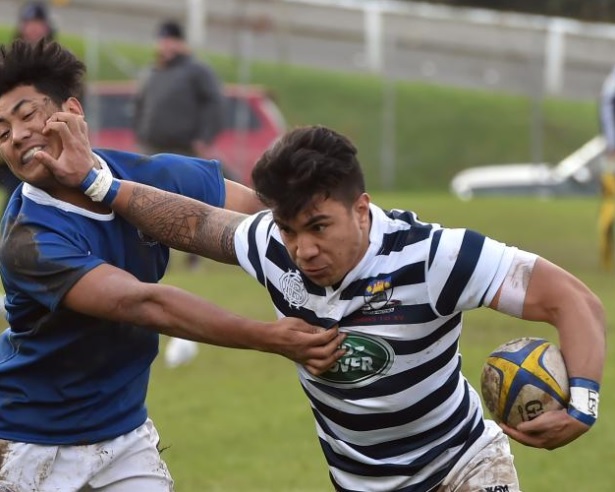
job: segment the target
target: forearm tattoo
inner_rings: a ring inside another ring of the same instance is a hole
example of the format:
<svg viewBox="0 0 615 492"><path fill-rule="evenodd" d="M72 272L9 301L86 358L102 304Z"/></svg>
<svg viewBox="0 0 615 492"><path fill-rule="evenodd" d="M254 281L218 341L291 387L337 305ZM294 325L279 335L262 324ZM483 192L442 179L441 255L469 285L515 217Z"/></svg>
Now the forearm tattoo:
<svg viewBox="0 0 615 492"><path fill-rule="evenodd" d="M172 248L190 252L222 262L237 264L237 259L234 244L234 234L239 224L246 216L239 213L207 205L196 200L144 186L135 186L130 196L124 216L144 233Z"/></svg>

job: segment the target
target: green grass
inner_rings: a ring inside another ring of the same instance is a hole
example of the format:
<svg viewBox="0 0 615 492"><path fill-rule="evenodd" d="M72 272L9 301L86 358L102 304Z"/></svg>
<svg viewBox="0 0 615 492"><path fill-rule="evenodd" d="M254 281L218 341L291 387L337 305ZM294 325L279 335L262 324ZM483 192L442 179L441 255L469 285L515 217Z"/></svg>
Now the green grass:
<svg viewBox="0 0 615 492"><path fill-rule="evenodd" d="M300 389L291 363L275 355L202 346L199 355L193 364L173 370L166 369L159 361L155 362L148 401L150 412L161 433L163 445L171 446L164 454L181 492L221 491L262 492L315 492L330 490L325 464L320 452L307 400ZM597 201L583 199L545 201L502 199L486 199L462 203L444 194L376 194L375 202L385 207L411 208L424 220L439 222L451 227L468 226L504 241L538 253L575 273L602 297L611 320L615 314L615 304L612 300L613 273L601 271L598 264L596 228ZM615 369L610 363L606 369L601 396L600 419L592 431L566 447L552 452L532 449L513 443L513 449L524 492L555 490L561 492L611 492L614 474L607 465L615 459L615 423L609 419L615 414ZM272 319L273 313L263 288L239 269L204 261L197 273L185 271L180 253L176 253L165 281L182 286L234 311L260 319ZM528 323L484 309L467 313L461 343L466 377L476 387L483 362L488 353L499 344L518 336L540 336L557 341L556 331L548 325ZM610 345L608 361L612 359L614 349Z"/></svg>
<svg viewBox="0 0 615 492"><path fill-rule="evenodd" d="M383 142L393 141L394 178L390 189L400 191L446 190L452 176L465 167L497 163L530 162L536 157L532 122L537 109L542 114L539 124L542 134L542 159L547 162L556 163L598 132L597 110L594 101L545 100L541 103L534 103L526 97L436 86L408 81L394 83L394 129L385 136L382 129L385 83L380 78L365 74L349 74L271 63L257 62L250 67L251 82L265 86L273 93L290 126L313 124L329 125L355 140L370 189L385 189L389 182L382 174ZM100 48L96 70L90 65L90 78L106 80L133 77L152 60L152 46L148 44L138 45L106 41ZM240 71L239 61L226 57L202 54L211 63L224 81L236 82ZM61 36L60 40L83 59L92 60L82 40L73 36ZM0 29L0 41L8 39L9 31Z"/></svg>

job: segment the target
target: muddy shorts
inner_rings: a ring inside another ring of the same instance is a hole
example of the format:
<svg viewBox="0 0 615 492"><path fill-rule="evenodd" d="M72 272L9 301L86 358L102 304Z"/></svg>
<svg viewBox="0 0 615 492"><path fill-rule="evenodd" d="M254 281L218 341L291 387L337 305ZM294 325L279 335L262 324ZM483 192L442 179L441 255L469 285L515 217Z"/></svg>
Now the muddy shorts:
<svg viewBox="0 0 615 492"><path fill-rule="evenodd" d="M508 439L503 433L499 432L490 443L479 451L461 468L453 471L446 478L443 484L434 492L520 492L520 487Z"/></svg>
<svg viewBox="0 0 615 492"><path fill-rule="evenodd" d="M159 436L151 420L147 420L144 424L131 432L114 439L90 445L74 446L48 446L0 440L0 492L84 492L89 491L112 492L173 492L173 482L166 466L160 457L157 447Z"/></svg>

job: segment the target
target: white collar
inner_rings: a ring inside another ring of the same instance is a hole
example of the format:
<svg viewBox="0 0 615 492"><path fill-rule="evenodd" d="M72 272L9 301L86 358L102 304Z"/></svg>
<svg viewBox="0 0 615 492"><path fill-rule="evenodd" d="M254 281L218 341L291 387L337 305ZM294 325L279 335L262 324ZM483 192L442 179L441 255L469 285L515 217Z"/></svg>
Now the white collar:
<svg viewBox="0 0 615 492"><path fill-rule="evenodd" d="M96 213L61 200L56 199L43 190L25 182L24 181L22 189L22 195L36 203L41 205L54 207L63 211L80 215L96 220L105 221L110 221L114 219L115 215L113 211L107 214ZM107 163L98 155L94 154L103 169L111 171Z"/></svg>

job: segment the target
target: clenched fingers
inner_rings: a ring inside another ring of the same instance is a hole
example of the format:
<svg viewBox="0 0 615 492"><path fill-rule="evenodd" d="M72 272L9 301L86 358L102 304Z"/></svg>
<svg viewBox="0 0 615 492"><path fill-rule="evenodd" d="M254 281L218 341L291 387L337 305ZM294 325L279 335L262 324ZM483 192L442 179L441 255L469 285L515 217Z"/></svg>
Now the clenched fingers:
<svg viewBox="0 0 615 492"><path fill-rule="evenodd" d="M308 358L303 364L308 371L313 375L318 376L332 368L339 359L346 353L346 349L342 348L342 343L346 336L344 333L340 333L332 340L325 345L320 347L313 347L308 354Z"/></svg>

